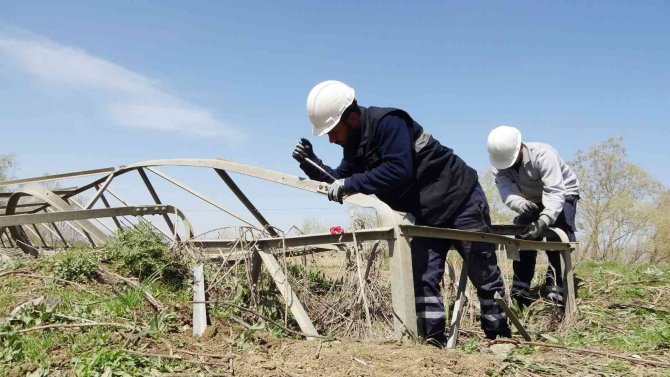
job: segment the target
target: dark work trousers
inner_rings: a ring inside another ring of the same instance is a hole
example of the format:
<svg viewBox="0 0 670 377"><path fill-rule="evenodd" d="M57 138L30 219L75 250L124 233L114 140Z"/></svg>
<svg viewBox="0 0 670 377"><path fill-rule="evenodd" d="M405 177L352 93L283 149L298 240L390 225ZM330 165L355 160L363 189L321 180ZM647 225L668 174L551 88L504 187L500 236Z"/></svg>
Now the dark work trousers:
<svg viewBox="0 0 670 377"><path fill-rule="evenodd" d="M524 304L528 304L531 300L530 293L531 283L534 273L536 262L537 250L520 250L520 261L513 261L513 270L514 274L511 292L511 296L517 299ZM576 228L575 225L576 207L579 196L575 195L566 195L563 211L559 215L554 223L549 226L559 228L565 232L571 242L576 242L575 233ZM560 251L553 251L547 250L546 253L548 258L549 264L546 275L545 284L548 288L553 289L562 296L563 288ZM525 214L518 216L517 221L519 225L527 225L539 218L540 213L544 208L542 203L535 203L540 207L540 212L530 215Z"/></svg>
<svg viewBox="0 0 670 377"><path fill-rule="evenodd" d="M423 334L426 338L445 339L445 311L440 290L448 250L453 245L466 263L468 276L476 288L481 307L481 324L486 333L500 333L509 329L506 316L494 299L494 293L498 291L502 297L505 293L504 285L497 262L494 244L488 243L414 237L411 242L414 284L417 316L421 318ZM488 203L481 186L477 183L454 217L441 227L473 231L492 232Z"/></svg>

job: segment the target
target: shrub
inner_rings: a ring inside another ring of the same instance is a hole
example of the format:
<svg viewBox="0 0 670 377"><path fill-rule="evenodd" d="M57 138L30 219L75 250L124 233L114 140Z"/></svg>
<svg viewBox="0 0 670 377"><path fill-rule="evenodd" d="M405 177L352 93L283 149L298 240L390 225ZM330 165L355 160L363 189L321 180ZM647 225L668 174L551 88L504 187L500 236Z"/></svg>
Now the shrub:
<svg viewBox="0 0 670 377"><path fill-rule="evenodd" d="M75 248L63 254L58 256L54 266L56 274L59 277L66 280L78 282L84 282L93 279L97 274L98 267L97 264L97 258L92 254L90 250L84 250Z"/></svg>
<svg viewBox="0 0 670 377"><path fill-rule="evenodd" d="M142 281L150 277L154 276L163 281L175 285L181 285L185 279L187 268L183 262L179 260L178 255L170 250L164 242L161 236L154 231L149 225L141 224L132 228L120 230L117 234L107 240L104 246L104 261L110 264L122 274L134 276Z"/></svg>

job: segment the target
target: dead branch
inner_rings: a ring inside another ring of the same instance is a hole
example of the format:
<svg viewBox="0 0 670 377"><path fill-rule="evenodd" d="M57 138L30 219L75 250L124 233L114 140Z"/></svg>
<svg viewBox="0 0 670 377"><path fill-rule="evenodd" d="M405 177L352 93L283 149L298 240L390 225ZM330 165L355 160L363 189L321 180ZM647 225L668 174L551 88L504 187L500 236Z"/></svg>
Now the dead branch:
<svg viewBox="0 0 670 377"><path fill-rule="evenodd" d="M367 297L365 292L366 282L363 278L361 267L360 252L356 238L356 232L357 231L353 230L353 242L355 253L357 272L359 283L360 292L360 296L363 302L365 315L365 319L368 327L368 334L372 336L372 324L370 316L370 311L368 302ZM353 221L353 212L351 217Z"/></svg>
<svg viewBox="0 0 670 377"><path fill-rule="evenodd" d="M276 326L281 328L287 332L304 337L309 338L317 338L330 341L337 340L336 338L324 336L313 334L308 334L294 330L284 326L269 318L255 311L232 303L220 300L209 300L205 301L192 301L189 303L206 303L204 304L215 303L220 304L238 309L247 312L256 316Z"/></svg>
<svg viewBox="0 0 670 377"><path fill-rule="evenodd" d="M369 276L370 271L373 265L373 263L377 255L378 248L380 243L380 241L376 241L373 245L369 253L366 266L365 272L363 278L364 281L367 281Z"/></svg>
<svg viewBox="0 0 670 377"><path fill-rule="evenodd" d="M9 270L11 271L6 271L0 272L0 277L1 277L14 274L31 273L27 270Z"/></svg>

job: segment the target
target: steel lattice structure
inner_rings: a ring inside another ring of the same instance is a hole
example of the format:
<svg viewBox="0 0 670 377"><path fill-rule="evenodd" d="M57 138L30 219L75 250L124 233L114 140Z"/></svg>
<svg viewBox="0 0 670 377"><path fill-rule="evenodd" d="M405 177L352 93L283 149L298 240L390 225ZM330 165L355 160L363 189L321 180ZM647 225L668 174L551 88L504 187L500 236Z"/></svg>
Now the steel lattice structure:
<svg viewBox="0 0 670 377"><path fill-rule="evenodd" d="M389 245L392 297L396 334L420 335L415 308L409 239L414 236L488 242L505 246L508 250L531 249L561 251L566 295L566 317L576 312L571 254L578 245L569 242L565 233L554 227L545 233L547 241L527 241L508 237L519 234L521 227L509 225L494 226L495 234L491 234L412 225L411 217L394 211L375 197L358 194L347 196L344 200L351 205L374 209L381 223L381 227L342 234L324 234L289 236L280 235L234 181L229 173L235 173L302 190L308 193L326 195L328 184L222 159L166 159L146 161L116 168L104 168L0 182L0 187L19 187L0 196L6 198L0 218L0 244L4 247L16 247L33 256L39 256L41 248L68 247L71 243L56 224L63 224L95 246L103 242L114 230L93 220L110 217L117 228L122 228L128 215L149 223L145 216L160 215L169 230L167 236L176 244L184 246L192 257L202 261L208 259L215 262L220 254L206 252L211 249L232 251L239 240L231 239L202 240L194 236L195 232L184 212L172 205L164 204L146 172L150 172L195 197L213 206L261 234L250 249L243 252L251 253L252 279L257 280L263 265L274 280L303 333L318 337L317 332L279 265L275 256L293 248L300 248L303 254L337 249L340 244L357 241L385 240ZM212 169L249 212L254 219L249 219L162 172L157 167L176 166ZM135 171L155 203L131 207L108 187L118 177ZM204 301L204 284L203 265L199 264L194 270L193 335L202 335L206 326L206 305ZM462 270L449 335L449 346L456 346L464 291L467 281L466 274ZM43 183L90 176L100 176L80 187L51 191ZM50 245L39 229L48 231L59 245ZM91 195L87 203L78 203L73 197L83 193ZM112 196L124 206L112 207L107 196Z"/></svg>

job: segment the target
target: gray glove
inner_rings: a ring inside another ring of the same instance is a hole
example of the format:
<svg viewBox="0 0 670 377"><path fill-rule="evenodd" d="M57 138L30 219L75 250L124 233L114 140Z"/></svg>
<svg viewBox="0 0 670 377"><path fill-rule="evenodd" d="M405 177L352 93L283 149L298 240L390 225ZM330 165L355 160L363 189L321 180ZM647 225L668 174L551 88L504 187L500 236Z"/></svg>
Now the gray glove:
<svg viewBox="0 0 670 377"><path fill-rule="evenodd" d="M312 144L305 138L301 138L293 150L292 157L301 164L305 162L305 159L309 159L315 163L318 159L313 150Z"/></svg>
<svg viewBox="0 0 670 377"><path fill-rule="evenodd" d="M520 239L529 240L538 240L546 229L548 229L548 225L542 220L537 220L526 227L519 236Z"/></svg>
<svg viewBox="0 0 670 377"><path fill-rule="evenodd" d="M519 213L524 214L533 214L539 212L539 208L538 205L531 201L527 200L526 200L520 204L518 210L519 208Z"/></svg>
<svg viewBox="0 0 670 377"><path fill-rule="evenodd" d="M336 201L342 204L343 202L343 197L345 193L344 190L344 179L338 179L333 182L329 187L328 192L328 199L331 201Z"/></svg>

